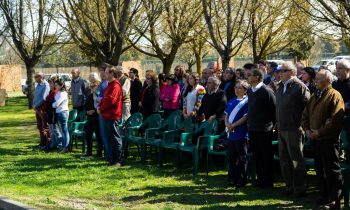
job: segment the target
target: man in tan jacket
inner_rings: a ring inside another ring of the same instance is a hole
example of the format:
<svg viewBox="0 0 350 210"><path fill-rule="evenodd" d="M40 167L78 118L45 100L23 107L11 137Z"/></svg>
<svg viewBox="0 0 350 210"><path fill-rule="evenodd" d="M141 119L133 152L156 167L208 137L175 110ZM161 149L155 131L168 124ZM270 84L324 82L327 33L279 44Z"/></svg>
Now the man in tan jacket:
<svg viewBox="0 0 350 210"><path fill-rule="evenodd" d="M342 184L342 179L341 170L339 162L339 146L340 142L339 137L341 131L344 112L344 103L340 93L331 87L333 75L328 70L321 70L316 74L315 83L317 90L310 99L303 113L302 120L302 126L305 131L308 138L311 139L315 158L315 170L320 186L321 196L317 201L322 204L324 204L326 209L340 209L340 203Z"/></svg>

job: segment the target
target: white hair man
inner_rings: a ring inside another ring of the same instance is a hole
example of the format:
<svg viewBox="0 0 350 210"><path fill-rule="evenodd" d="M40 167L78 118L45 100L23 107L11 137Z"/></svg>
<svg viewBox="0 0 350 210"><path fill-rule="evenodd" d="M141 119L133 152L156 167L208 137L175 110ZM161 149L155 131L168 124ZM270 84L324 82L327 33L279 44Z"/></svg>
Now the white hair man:
<svg viewBox="0 0 350 210"><path fill-rule="evenodd" d="M303 112L302 121L302 126L305 131L308 138L311 139L314 155L316 175L319 183L321 195L317 202L324 204L326 209L339 209L342 190L342 177L339 159L339 146L340 142L339 137L342 127L342 123L344 115L344 103L341 94L331 86L333 80L333 76L328 70L320 70L317 74L315 80L315 84L317 91L311 97Z"/></svg>
<svg viewBox="0 0 350 210"><path fill-rule="evenodd" d="M42 111L42 107L46 98L50 91L50 87L47 81L44 80L44 74L41 72L37 72L35 75L35 80L37 84L34 91L33 105L36 116L37 126L38 129L40 134L40 142L39 147L43 147L47 146L48 142L49 138L48 140L49 135L48 130L47 116Z"/></svg>
<svg viewBox="0 0 350 210"><path fill-rule="evenodd" d="M286 186L284 193L288 195L293 193L295 197L301 197L305 195L305 186L306 170L304 162L302 141L301 124L300 122L303 111L310 97L310 92L303 82L296 78L297 70L296 66L291 62L286 62L281 65L280 76L281 82L280 82L276 92L276 101L277 125L279 137L279 148L280 164L282 173Z"/></svg>

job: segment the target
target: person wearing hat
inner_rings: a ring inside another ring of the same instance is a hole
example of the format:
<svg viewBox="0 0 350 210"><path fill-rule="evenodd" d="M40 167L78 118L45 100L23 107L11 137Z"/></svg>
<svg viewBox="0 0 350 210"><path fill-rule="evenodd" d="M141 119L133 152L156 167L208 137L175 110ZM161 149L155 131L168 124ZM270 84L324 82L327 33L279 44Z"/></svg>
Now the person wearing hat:
<svg viewBox="0 0 350 210"><path fill-rule="evenodd" d="M315 70L311 67L305 67L302 72L301 77L301 79L308 88L311 94L313 94L315 92L316 88L314 84L314 80L316 75Z"/></svg>
<svg viewBox="0 0 350 210"><path fill-rule="evenodd" d="M180 86L179 86L177 77L173 74L170 75L166 77L166 81L167 83L165 84L160 92L160 99L162 103L164 111L164 117L165 119L174 111L178 110L180 107L178 100L180 93Z"/></svg>
<svg viewBox="0 0 350 210"><path fill-rule="evenodd" d="M130 87L130 91L131 107L130 112L131 114L135 113L139 111L139 105L138 107L140 97L142 92L142 83L139 79L138 74L138 70L135 68L131 68L129 72L130 83L131 83Z"/></svg>

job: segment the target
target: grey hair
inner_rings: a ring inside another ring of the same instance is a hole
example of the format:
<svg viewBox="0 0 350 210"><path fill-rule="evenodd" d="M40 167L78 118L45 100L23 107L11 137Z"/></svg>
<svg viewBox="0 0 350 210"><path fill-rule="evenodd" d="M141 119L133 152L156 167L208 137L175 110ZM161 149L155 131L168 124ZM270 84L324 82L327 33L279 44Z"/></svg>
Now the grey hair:
<svg viewBox="0 0 350 210"><path fill-rule="evenodd" d="M214 77L209 77L208 80L209 81L214 83L216 87L217 86L220 86L221 82L219 79L220 78Z"/></svg>
<svg viewBox="0 0 350 210"><path fill-rule="evenodd" d="M341 64L343 66L347 69L350 69L350 60L344 59L340 59L342 60L337 61L337 64Z"/></svg>
<svg viewBox="0 0 350 210"><path fill-rule="evenodd" d="M100 81L100 79L97 73L96 72L92 72L91 74L90 72L89 79L92 78L96 80L96 81Z"/></svg>
<svg viewBox="0 0 350 210"><path fill-rule="evenodd" d="M236 83L236 85L239 84L246 90L248 90L250 87L249 82L248 84L247 80L237 80Z"/></svg>
<svg viewBox="0 0 350 210"><path fill-rule="evenodd" d="M326 79L330 82L330 85L334 80L333 74L328 70L323 70L325 71L325 75Z"/></svg>
<svg viewBox="0 0 350 210"><path fill-rule="evenodd" d="M121 66L115 66L115 68L119 71L123 72L124 70L125 69Z"/></svg>
<svg viewBox="0 0 350 210"><path fill-rule="evenodd" d="M292 64L294 63L290 61L287 61L283 63L282 66L286 66L288 70L292 70L295 75L297 75L297 69L296 65Z"/></svg>
<svg viewBox="0 0 350 210"><path fill-rule="evenodd" d="M36 71L35 76L39 76L43 77L44 76L43 72L37 72Z"/></svg>

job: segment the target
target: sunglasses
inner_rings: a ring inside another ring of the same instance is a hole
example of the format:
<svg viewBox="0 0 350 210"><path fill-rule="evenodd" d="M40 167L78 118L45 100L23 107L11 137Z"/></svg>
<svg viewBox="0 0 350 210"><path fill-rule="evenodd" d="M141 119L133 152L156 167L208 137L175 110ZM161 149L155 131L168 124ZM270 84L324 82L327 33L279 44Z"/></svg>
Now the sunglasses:
<svg viewBox="0 0 350 210"><path fill-rule="evenodd" d="M290 71L292 70L288 69L281 69L280 72L283 73Z"/></svg>

